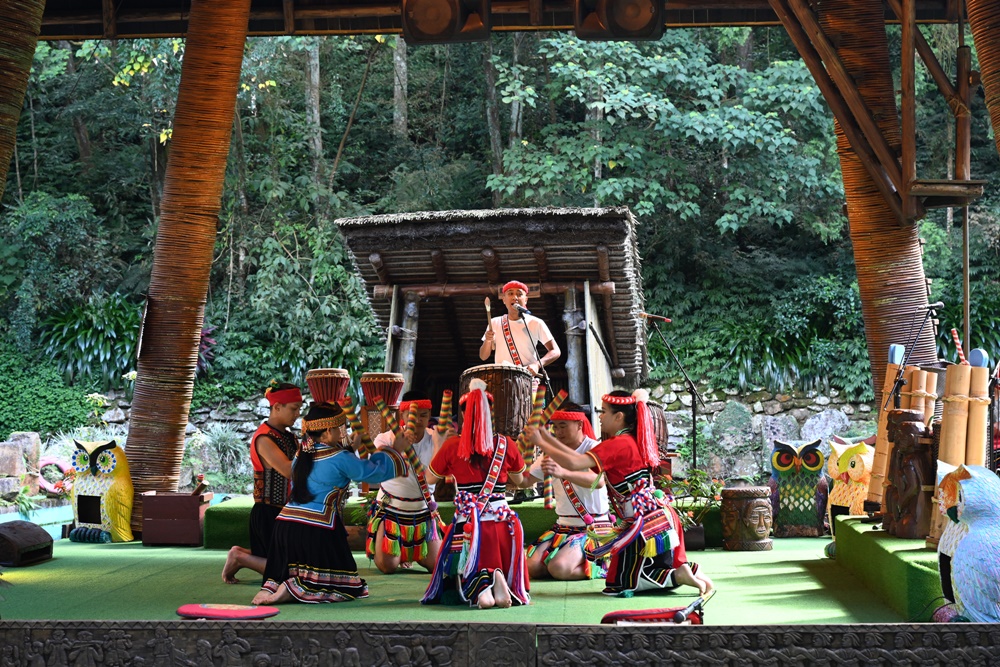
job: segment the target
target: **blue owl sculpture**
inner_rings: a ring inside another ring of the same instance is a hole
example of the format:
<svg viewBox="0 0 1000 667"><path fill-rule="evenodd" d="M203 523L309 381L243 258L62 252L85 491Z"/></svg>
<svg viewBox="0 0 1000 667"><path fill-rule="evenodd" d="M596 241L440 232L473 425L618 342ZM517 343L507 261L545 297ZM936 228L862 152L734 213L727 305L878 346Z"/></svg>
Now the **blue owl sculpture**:
<svg viewBox="0 0 1000 667"><path fill-rule="evenodd" d="M808 442L796 442L788 443L775 440L771 454L772 475L770 481L774 533L776 537L816 537L824 534L824 523L829 487L824 473L825 457L821 449L821 439Z"/></svg>

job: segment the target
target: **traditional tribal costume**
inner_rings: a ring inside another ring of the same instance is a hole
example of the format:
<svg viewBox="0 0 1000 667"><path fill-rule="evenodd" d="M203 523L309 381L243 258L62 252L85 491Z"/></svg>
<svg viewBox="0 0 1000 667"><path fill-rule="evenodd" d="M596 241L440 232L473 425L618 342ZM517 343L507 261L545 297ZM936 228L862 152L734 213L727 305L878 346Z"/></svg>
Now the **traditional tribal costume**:
<svg viewBox="0 0 1000 667"><path fill-rule="evenodd" d="M453 521L446 531L430 583L422 600L424 604L441 603L447 590L457 586L460 599L471 605L477 604L480 593L493 586L497 569L504 573L513 603L528 604L530 599L523 545L523 529L517 516L507 505L504 490L509 473L524 473L525 464L515 443L504 435L492 433L490 409L486 393L479 389L475 389L461 399L467 403L462 434L448 439L431 461L430 472L437 477L454 476L457 488Z"/></svg>
<svg viewBox="0 0 1000 667"><path fill-rule="evenodd" d="M282 453L290 460L295 456L298 446L295 436L289 431L279 431L264 421L252 436L250 444L250 456L253 469L253 493L254 503L250 515L250 550L252 555L264 558L267 555L275 520L287 501L291 483L275 469L266 467L257 450L257 440L263 434L274 440ZM267 389L265 397L271 405L301 402L302 396L298 387L279 390Z"/></svg>
<svg viewBox="0 0 1000 667"><path fill-rule="evenodd" d="M548 564L562 548L579 546L585 554L599 546L593 538L588 536L588 529L607 532L611 527L608 496L604 488L582 487L564 480L557 480L553 485L558 520L552 528L540 535L526 553L530 559L539 548L545 553L543 563ZM581 421L585 438L576 451L585 454L600 443L595 438L589 419L581 412L558 411L552 414L551 420ZM597 564L586 558L586 575L592 579L605 578L604 558ZM541 469L542 460L538 457L528 471L529 476L539 480L545 476Z"/></svg>
<svg viewBox="0 0 1000 667"><path fill-rule="evenodd" d="M595 461L594 471L607 477L609 498L619 521L615 537L590 553L592 557L610 555L604 594L629 596L638 591L677 588L672 572L687 562L680 519L666 497L654 492L652 471L659 464L657 447L646 404L633 397L604 395L601 400L612 405L637 404L637 437L623 431L604 441L586 453ZM697 572L697 564L691 564L692 571Z"/></svg>
<svg viewBox="0 0 1000 667"><path fill-rule="evenodd" d="M376 498L369 509L369 518L367 528L366 555L374 559L377 547L387 554L400 557L400 563L420 561L428 555L428 543L441 539L436 520L432 516L427 500L433 497L434 485L428 485L423 479L423 471L415 471L408 467L406 476L396 478L383 482ZM421 464L425 467L430 463L433 453L433 430L426 429L423 438L412 446ZM405 401L400 404L400 414L406 415L412 407L431 410L431 400L421 399L412 401ZM389 430L375 437L374 444L380 448L390 448L395 437ZM380 524L384 529L384 538L381 544L375 544ZM428 495L425 499L424 488Z"/></svg>
<svg viewBox="0 0 1000 667"><path fill-rule="evenodd" d="M307 479L307 489L314 499L305 503L289 502L278 516L265 570L265 582L262 588L274 594L283 582L288 591L297 601L311 603L349 601L368 596L367 584L360 576L349 546L341 514L350 481L376 483L407 474L405 459L393 449L382 449L361 461L352 450L337 445L333 446L310 442L314 448L314 465ZM321 430L342 425L345 421L344 414L303 424L305 430Z"/></svg>

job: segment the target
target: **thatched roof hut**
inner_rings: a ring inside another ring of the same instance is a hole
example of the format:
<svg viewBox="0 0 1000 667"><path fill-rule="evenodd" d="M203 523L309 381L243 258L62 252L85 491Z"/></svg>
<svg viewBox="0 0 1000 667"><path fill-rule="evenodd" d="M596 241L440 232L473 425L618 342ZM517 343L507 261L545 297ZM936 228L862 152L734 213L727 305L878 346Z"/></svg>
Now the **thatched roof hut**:
<svg viewBox="0 0 1000 667"><path fill-rule="evenodd" d="M491 297L494 316L505 312L497 291L507 281L515 278L530 285L530 311L547 322L564 355L548 368L555 388L573 387L567 364L573 365L572 336L580 340L586 359L581 368L584 383L599 380L603 389L612 384L635 387L646 377L646 328L637 314L643 310L639 255L636 244L636 221L627 208L532 209L514 209L426 212L339 219L338 224L352 253L376 318L388 337L386 371L405 372L404 344L416 335L412 384L433 391L455 385L464 369L483 363L477 354L486 325L484 297ZM416 328L403 312L408 294L419 310Z"/></svg>

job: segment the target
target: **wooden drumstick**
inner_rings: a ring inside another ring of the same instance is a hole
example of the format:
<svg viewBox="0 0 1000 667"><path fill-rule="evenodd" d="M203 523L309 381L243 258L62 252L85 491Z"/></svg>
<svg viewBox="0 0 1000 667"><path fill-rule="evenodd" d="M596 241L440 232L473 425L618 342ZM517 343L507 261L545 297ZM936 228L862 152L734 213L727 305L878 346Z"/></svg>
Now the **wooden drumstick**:
<svg viewBox="0 0 1000 667"><path fill-rule="evenodd" d="M484 301L485 308L487 316L487 322L488 328L489 330L492 326L491 309L491 305L490 298L487 296Z"/></svg>

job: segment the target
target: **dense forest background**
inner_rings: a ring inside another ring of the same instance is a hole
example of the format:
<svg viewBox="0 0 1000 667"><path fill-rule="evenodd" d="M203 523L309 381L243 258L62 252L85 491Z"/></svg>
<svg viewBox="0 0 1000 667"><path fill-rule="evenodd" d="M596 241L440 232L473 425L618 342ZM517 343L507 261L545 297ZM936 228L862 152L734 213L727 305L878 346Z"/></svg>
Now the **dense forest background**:
<svg viewBox="0 0 1000 667"><path fill-rule="evenodd" d="M394 36L252 38L247 44L194 399L197 406L256 396L271 376L300 381L310 366L341 366L357 372L381 368L382 344L333 219L343 216L436 209L536 206L629 206L638 217L647 309L675 318L668 334L692 375L724 387L835 388L853 399L869 399L872 392L831 113L781 28L671 30L652 43L585 43L566 33L497 33L489 43L410 47ZM39 43L0 214L0 371L14 400L0 408L0 430L53 430L78 423L88 415L87 392L129 388L141 310L148 282L184 43L178 40ZM971 209L972 343L1000 356L1000 244L1000 165L980 92L973 112L973 178L989 179L986 194ZM933 301L942 299L940 353L954 359L947 331L961 325L961 215L940 209L919 222ZM949 178L954 149L952 114L925 71L918 65L918 174L923 178ZM955 27L923 27L947 71L954 71ZM651 341L651 378L664 380L677 372L656 340ZM890 50L898 54L898 32L890 30Z"/></svg>

